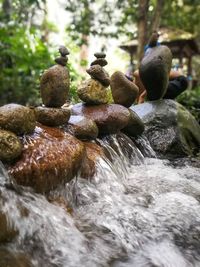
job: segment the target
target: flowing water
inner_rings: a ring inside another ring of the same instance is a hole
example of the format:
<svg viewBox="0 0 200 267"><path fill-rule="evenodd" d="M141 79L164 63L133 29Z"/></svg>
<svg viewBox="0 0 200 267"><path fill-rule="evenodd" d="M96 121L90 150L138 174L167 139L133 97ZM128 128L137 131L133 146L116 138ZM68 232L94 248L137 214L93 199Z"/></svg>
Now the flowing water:
<svg viewBox="0 0 200 267"><path fill-rule="evenodd" d="M51 193L51 197L64 199L69 208L48 201L46 197L35 193L29 189L10 185L9 179L2 165L0 168L0 198L1 210L6 213L9 224L18 229L19 233L15 239L4 246L12 251L23 251L31 261L33 266L42 267L125 267L196 267L200 265L200 174L198 166L193 165L192 161L183 159L176 162L165 160L157 159L155 153L146 140L141 137L135 144L123 134L96 141L106 149L110 159L99 159L97 166L97 172L94 178L88 180L77 177L63 187Z"/></svg>

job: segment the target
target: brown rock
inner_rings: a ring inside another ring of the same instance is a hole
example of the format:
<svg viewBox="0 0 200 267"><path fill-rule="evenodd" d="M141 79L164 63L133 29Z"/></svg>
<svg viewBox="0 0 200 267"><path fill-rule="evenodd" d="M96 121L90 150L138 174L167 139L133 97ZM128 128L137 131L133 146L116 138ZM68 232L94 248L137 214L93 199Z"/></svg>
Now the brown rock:
<svg viewBox="0 0 200 267"><path fill-rule="evenodd" d="M134 102L136 99L138 95L139 91L138 87L125 76L122 72L118 71L116 71L111 77L111 82L110 86L111 88L112 94L114 101L116 104L120 104L126 107L130 107Z"/></svg>
<svg viewBox="0 0 200 267"><path fill-rule="evenodd" d="M9 131L1 130L0 128L0 160L4 162L11 161L15 159L21 155L22 151L22 145L18 137L13 133Z"/></svg>
<svg viewBox="0 0 200 267"><path fill-rule="evenodd" d="M84 102L88 104L103 104L108 102L108 97L106 88L99 82L97 80L91 79L87 79L89 80L84 81L79 87L77 91L79 98Z"/></svg>
<svg viewBox="0 0 200 267"><path fill-rule="evenodd" d="M92 62L91 65L91 66L94 65L98 65L102 66L102 67L107 65L108 63L106 59L102 58L98 58Z"/></svg>
<svg viewBox="0 0 200 267"><path fill-rule="evenodd" d="M146 54L142 60L139 69L139 74L141 79L144 86L147 91L147 96L148 100L157 100L163 97L166 92L169 80L169 73L171 69L172 59L172 54L169 48L166 46L160 45L162 46L158 46L154 47L148 49Z"/></svg>
<svg viewBox="0 0 200 267"><path fill-rule="evenodd" d="M130 113L128 109L120 105L114 104L109 104L90 106L85 105L85 104L80 103L75 105L72 108L72 114L76 115L80 115L84 116L89 119L94 120L97 125L99 129L99 134L110 134L118 132L126 126L127 126L130 118Z"/></svg>
<svg viewBox="0 0 200 267"><path fill-rule="evenodd" d="M110 84L110 78L108 73L99 65L94 65L92 66L88 69L86 70L89 75L94 79L98 80L100 83L106 87L108 87Z"/></svg>
<svg viewBox="0 0 200 267"><path fill-rule="evenodd" d="M44 72L41 78L40 85L41 94L42 100L44 105L48 107L60 107L66 102L68 95L70 83L69 70L68 72L67 68L60 65L55 65Z"/></svg>
<svg viewBox="0 0 200 267"><path fill-rule="evenodd" d="M127 134L129 136L135 137L142 134L144 131L144 124L142 120L140 118L135 112L130 109L129 108L130 116L131 114L130 119L128 124L123 130L123 132Z"/></svg>
<svg viewBox="0 0 200 267"><path fill-rule="evenodd" d="M34 111L33 109L21 105L15 104L6 104L8 105L1 106L0 109L0 128L16 133L17 135L28 134L26 133L31 133L33 132L35 128L36 122Z"/></svg>
<svg viewBox="0 0 200 267"><path fill-rule="evenodd" d="M44 125L51 126L58 126L67 123L70 117L70 110L65 108L56 108L40 107L36 107L35 110L36 120L42 124Z"/></svg>
<svg viewBox="0 0 200 267"><path fill-rule="evenodd" d="M94 143L88 142L84 142L86 153L85 158L84 156L83 163L81 169L81 177L84 178L88 179L92 178L95 174L97 170L97 162L99 158L105 157L105 156L103 148L98 145Z"/></svg>
<svg viewBox="0 0 200 267"><path fill-rule="evenodd" d="M67 125L66 125L64 129L68 132L73 135L79 139L83 140L87 140L96 139L98 135L98 128L95 122L82 116L71 116L69 121Z"/></svg>
<svg viewBox="0 0 200 267"><path fill-rule="evenodd" d="M84 150L84 146L81 141L57 128L51 128L39 125L32 136L26 136L24 143L24 147L22 156L17 162L8 168L8 173L13 176L17 183L21 185L33 187L36 192L44 193L56 188L59 184L67 182L72 179L77 172L81 163Z"/></svg>
<svg viewBox="0 0 200 267"><path fill-rule="evenodd" d="M61 45L59 48L59 53L64 57L70 54L69 51L65 46Z"/></svg>
<svg viewBox="0 0 200 267"><path fill-rule="evenodd" d="M0 266L3 267L31 267L33 266L29 260L29 257L24 254L25 253L11 251L7 249L3 248L1 248L0 251Z"/></svg>
<svg viewBox="0 0 200 267"><path fill-rule="evenodd" d="M55 60L56 63L62 66L66 66L68 59L69 58L65 57L61 56L62 57L57 57Z"/></svg>

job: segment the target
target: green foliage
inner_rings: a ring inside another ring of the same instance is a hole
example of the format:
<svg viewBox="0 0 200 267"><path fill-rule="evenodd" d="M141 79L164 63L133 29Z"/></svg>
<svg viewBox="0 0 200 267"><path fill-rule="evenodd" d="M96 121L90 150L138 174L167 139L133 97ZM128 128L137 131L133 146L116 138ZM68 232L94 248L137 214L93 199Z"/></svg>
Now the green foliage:
<svg viewBox="0 0 200 267"><path fill-rule="evenodd" d="M186 107L192 113L199 123L200 123L200 86L190 90L186 90L185 92L178 96L177 101Z"/></svg>
<svg viewBox="0 0 200 267"><path fill-rule="evenodd" d="M18 1L13 1L9 11L6 16L4 9L0 11L1 24L0 31L1 40L0 41L0 89L0 105L7 103L14 102L24 104L37 104L39 97L39 90L38 90L40 71L52 64L52 61L46 44L41 41L41 34L35 26L25 23L26 17L22 22L20 16L18 16L18 12L23 8L24 9L23 3L27 2L27 1L20 1L21 6ZM39 1L28 1L31 5L35 2L36 6L38 6Z"/></svg>

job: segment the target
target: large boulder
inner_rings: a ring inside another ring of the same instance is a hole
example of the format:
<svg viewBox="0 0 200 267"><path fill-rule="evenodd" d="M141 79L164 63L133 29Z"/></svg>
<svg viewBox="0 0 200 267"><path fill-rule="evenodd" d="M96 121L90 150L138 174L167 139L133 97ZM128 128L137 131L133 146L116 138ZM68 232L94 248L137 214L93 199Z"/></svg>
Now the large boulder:
<svg viewBox="0 0 200 267"><path fill-rule="evenodd" d="M160 157L182 157L188 155L196 154L200 149L200 126L192 115L180 104L172 100L160 100L156 101L148 102L130 107L143 121L145 125L145 129L144 134L148 139L153 149L157 152Z"/></svg>
<svg viewBox="0 0 200 267"><path fill-rule="evenodd" d="M110 85L112 93L113 98L115 103L118 104L122 105L126 107L130 107L133 104L137 97L139 92L139 88L131 81L121 72L120 71L116 71L116 72L112 74L111 79L111 83Z"/></svg>
<svg viewBox="0 0 200 267"><path fill-rule="evenodd" d="M11 161L15 159L21 155L22 151L22 146L21 142L17 136L13 133L9 131L3 130L0 129L0 160L4 162Z"/></svg>
<svg viewBox="0 0 200 267"><path fill-rule="evenodd" d="M36 124L36 120L34 110L31 108L26 107L18 104L6 104L8 105L1 106L0 109L0 128L16 133L18 135L26 134L31 133L34 131Z"/></svg>
<svg viewBox="0 0 200 267"><path fill-rule="evenodd" d="M70 82L69 72L67 68L61 65L54 65L43 73L43 74L40 81L40 88L42 100L44 105L48 107L60 107L66 102L68 95L69 90Z"/></svg>
<svg viewBox="0 0 200 267"><path fill-rule="evenodd" d="M36 127L34 134L23 139L23 153L19 160L8 168L8 173L15 179L18 184L26 186L30 186L34 188L36 192L44 193L56 188L57 185L67 182L72 179L77 172L81 164L84 150L84 146L82 142L69 134L59 129L46 127L41 125Z"/></svg>
<svg viewBox="0 0 200 267"><path fill-rule="evenodd" d="M68 132L79 139L83 140L87 140L96 139L98 135L98 128L96 124L93 120L85 118L86 117L80 116L73 116L73 114L70 118L70 119L67 124L67 125L64 126L64 130Z"/></svg>
<svg viewBox="0 0 200 267"><path fill-rule="evenodd" d="M130 117L128 125L124 128L123 129L122 131L129 136L134 137L136 137L140 135L144 132L144 124L142 120L140 118L133 110L129 109L130 115Z"/></svg>
<svg viewBox="0 0 200 267"><path fill-rule="evenodd" d="M84 116L89 119L94 120L97 125L99 130L99 134L111 134L116 133L128 125L130 117L130 113L128 109L120 105L116 104L109 104L90 106L80 103L75 105L72 108L72 114L76 115L80 115Z"/></svg>
<svg viewBox="0 0 200 267"><path fill-rule="evenodd" d="M42 124L49 126L59 126L64 124L67 123L70 117L70 110L65 108L51 108L45 107L39 106L41 107L36 107L35 110L36 120Z"/></svg>
<svg viewBox="0 0 200 267"><path fill-rule="evenodd" d="M163 97L166 92L169 80L169 73L171 68L172 60L172 54L169 48L166 46L160 45L162 46L158 46L154 47L148 49L147 52L141 62L139 69L139 74L143 84L147 91L147 96L148 100L157 100Z"/></svg>
<svg viewBox="0 0 200 267"><path fill-rule="evenodd" d="M88 104L103 104L108 102L108 97L106 88L98 81L93 79L89 79L85 81L81 83L81 84L78 88L77 92L80 99L84 102Z"/></svg>

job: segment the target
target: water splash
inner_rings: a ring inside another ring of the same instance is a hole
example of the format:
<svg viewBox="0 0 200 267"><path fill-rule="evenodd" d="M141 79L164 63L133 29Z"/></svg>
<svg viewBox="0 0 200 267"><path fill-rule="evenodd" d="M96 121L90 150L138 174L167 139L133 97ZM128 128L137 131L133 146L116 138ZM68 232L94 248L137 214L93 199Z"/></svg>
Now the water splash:
<svg viewBox="0 0 200 267"><path fill-rule="evenodd" d="M83 179L79 176L63 187L51 193L55 200L51 204L46 197L32 192L26 189L19 191L3 187L0 200L3 209L11 223L20 232L12 241L4 246L17 251L24 251L32 261L33 266L62 267L68 266L73 267L77 266L92 267L108 266L119 267L150 267L155 266L162 267L183 266L195 267L200 266L200 179L199 168L189 165L191 164L173 166L168 160L161 160L154 158L144 158L141 153L132 141L124 136L115 136L98 141L109 153L110 159L99 159L97 166L97 172L94 178L90 180ZM6 177L5 171L1 165L1 176ZM59 196L63 201L63 205L56 200ZM131 160L128 159L131 153Z"/></svg>

